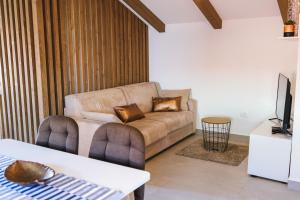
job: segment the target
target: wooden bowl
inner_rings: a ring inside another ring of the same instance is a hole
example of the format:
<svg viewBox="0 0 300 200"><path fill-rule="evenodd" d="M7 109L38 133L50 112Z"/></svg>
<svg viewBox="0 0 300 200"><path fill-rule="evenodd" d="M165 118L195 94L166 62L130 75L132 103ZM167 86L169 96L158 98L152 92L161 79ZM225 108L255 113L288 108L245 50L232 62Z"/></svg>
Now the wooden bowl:
<svg viewBox="0 0 300 200"><path fill-rule="evenodd" d="M41 184L55 176L55 171L49 167L46 166L42 164L33 162L16 160L17 161L7 167L4 174L7 180L21 185L28 186L28 185Z"/></svg>

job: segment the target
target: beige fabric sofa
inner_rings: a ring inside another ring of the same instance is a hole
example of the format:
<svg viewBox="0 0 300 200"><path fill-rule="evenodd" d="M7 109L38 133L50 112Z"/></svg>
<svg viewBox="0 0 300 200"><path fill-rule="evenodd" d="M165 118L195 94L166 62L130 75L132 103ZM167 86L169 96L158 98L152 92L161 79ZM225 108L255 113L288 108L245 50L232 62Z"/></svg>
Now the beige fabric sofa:
<svg viewBox="0 0 300 200"><path fill-rule="evenodd" d="M65 115L74 118L77 122L79 126L79 155L87 156L93 135L98 127L107 122L115 122L122 123L115 114L113 107L118 106L127 105L135 102L145 114L145 118L127 124L140 130L144 136L146 147L146 159L150 158L163 150L189 135L195 132L196 120L196 104L194 100L190 99L190 90L161 90L158 83L148 82L108 89L85 93L70 95L65 97ZM182 112L152 112L152 97L157 97L160 96L182 96Z"/></svg>

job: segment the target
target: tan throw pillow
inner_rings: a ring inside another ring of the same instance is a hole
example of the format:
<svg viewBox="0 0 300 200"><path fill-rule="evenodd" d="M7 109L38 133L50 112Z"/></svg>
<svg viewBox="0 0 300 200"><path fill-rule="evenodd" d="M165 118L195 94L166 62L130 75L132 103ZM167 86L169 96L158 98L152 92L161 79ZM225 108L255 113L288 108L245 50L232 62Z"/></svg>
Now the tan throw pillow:
<svg viewBox="0 0 300 200"><path fill-rule="evenodd" d="M143 113L136 104L129 104L131 105L119 106L114 107L116 114L120 119L122 121L125 123L128 123L136 120L141 119L145 117Z"/></svg>
<svg viewBox="0 0 300 200"><path fill-rule="evenodd" d="M153 112L176 112L181 111L181 96L177 97L156 97L152 98L153 106Z"/></svg>
<svg viewBox="0 0 300 200"><path fill-rule="evenodd" d="M160 97L176 97L180 96L182 97L181 102L181 108L183 111L187 111L189 110L188 107L188 102L190 97L191 91L191 89L183 89L181 90L163 90L159 92Z"/></svg>

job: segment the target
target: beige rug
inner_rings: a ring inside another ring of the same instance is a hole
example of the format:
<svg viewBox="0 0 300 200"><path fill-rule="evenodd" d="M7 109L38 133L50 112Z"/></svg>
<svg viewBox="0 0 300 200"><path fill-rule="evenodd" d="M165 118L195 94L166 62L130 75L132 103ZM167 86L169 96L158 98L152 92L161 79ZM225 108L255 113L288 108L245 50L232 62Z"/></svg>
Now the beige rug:
<svg viewBox="0 0 300 200"><path fill-rule="evenodd" d="M191 144L180 151L176 153L178 155L202 160L211 161L228 165L237 166L239 166L244 159L248 156L248 146L229 143L227 151L223 153L219 152L210 152L204 149L203 145L203 141L204 140L200 139Z"/></svg>

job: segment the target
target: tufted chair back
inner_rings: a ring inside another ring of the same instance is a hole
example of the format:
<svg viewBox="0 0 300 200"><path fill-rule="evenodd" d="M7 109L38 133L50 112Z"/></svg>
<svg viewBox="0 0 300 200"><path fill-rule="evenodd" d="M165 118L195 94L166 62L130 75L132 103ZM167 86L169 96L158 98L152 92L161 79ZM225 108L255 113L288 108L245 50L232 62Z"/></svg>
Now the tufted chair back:
<svg viewBox="0 0 300 200"><path fill-rule="evenodd" d="M79 139L78 126L76 122L72 119L68 117L62 116L51 116L47 118L46 118L41 124L38 131L38 136L36 141L36 145L42 146L70 153L77 154L78 154L78 147Z"/></svg>
<svg viewBox="0 0 300 200"><path fill-rule="evenodd" d="M126 125L118 123L107 123L97 129L93 138L89 154L89 157L92 158L117 164L138 169L143 170L145 169L145 144L143 136L139 130L133 127ZM135 200L144 200L144 185L134 192Z"/></svg>

